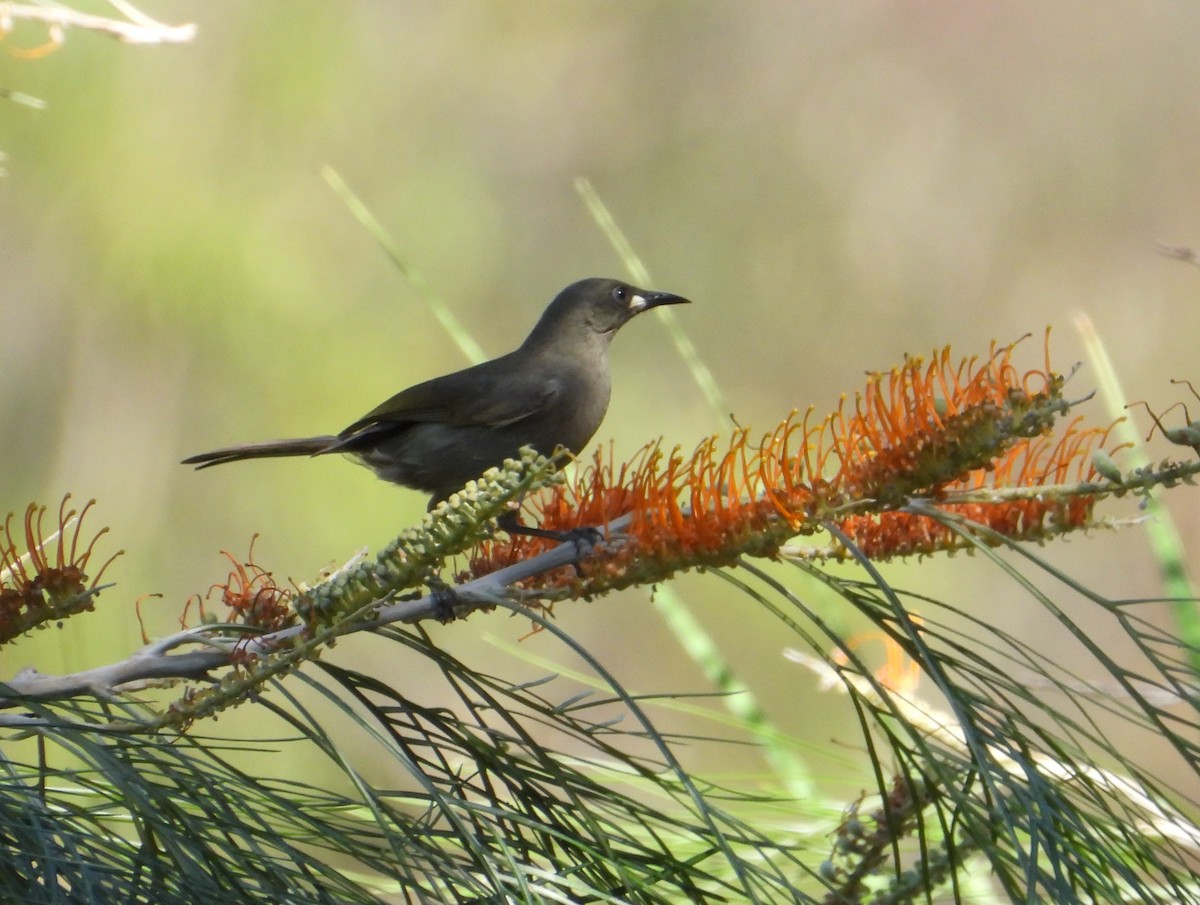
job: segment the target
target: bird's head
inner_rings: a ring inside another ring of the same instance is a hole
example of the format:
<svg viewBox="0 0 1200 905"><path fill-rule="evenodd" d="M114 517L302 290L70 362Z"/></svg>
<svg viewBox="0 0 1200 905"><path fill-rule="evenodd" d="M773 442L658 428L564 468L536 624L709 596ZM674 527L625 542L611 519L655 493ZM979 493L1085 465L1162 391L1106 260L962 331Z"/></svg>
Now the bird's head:
<svg viewBox="0 0 1200 905"><path fill-rule="evenodd" d="M598 337L608 340L627 322L641 312L658 306L689 303L688 299L669 293L644 290L615 279L590 278L573 283L560 292L548 307L527 341L526 345L558 342L579 343Z"/></svg>

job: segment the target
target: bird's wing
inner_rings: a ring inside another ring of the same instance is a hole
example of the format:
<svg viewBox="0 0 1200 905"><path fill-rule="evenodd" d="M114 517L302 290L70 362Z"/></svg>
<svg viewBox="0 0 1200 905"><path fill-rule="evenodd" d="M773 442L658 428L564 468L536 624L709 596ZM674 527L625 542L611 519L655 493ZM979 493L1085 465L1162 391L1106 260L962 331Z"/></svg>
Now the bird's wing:
<svg viewBox="0 0 1200 905"><path fill-rule="evenodd" d="M544 374L530 375L514 369L495 367L500 361L492 361L476 367L418 384L397 394L346 428L339 436L345 440L375 426L392 426L399 423L436 422L464 426L500 427L515 423L543 411L553 404L562 391L562 381Z"/></svg>

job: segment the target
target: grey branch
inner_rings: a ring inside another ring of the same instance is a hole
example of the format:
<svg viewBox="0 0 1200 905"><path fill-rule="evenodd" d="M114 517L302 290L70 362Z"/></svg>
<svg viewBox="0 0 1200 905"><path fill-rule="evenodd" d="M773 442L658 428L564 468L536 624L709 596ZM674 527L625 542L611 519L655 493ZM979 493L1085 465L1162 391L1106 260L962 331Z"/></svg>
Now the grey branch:
<svg viewBox="0 0 1200 905"><path fill-rule="evenodd" d="M213 671L230 665L235 655L239 658L265 655L282 648L306 630L302 624L259 636L231 635L230 628L245 630L242 626L218 628L206 625L178 632L143 647L124 660L77 673L56 676L25 669L0 688L0 708L20 706L22 701L59 700L87 694L109 699L122 692L134 690L150 682L172 679L200 680L209 676ZM576 563L591 552L590 544L583 540L565 542L548 551L455 587L451 595L454 618L462 618L478 609L493 605L497 598L511 599L510 586L524 579ZM371 630L394 623L412 623L431 618L445 617L445 594L430 594L415 600L393 601L386 597L377 602L374 616L354 623L349 632ZM0 716L0 727L30 728L48 723L26 715L15 714ZM609 524L609 546L621 542L620 530L629 522L627 515ZM171 652L188 645L201 646L181 653Z"/></svg>
<svg viewBox="0 0 1200 905"><path fill-rule="evenodd" d="M13 20L37 21L48 26L55 43L60 43L63 30L71 27L103 33L126 43L140 44L182 43L192 41L198 28L195 24L171 26L156 21L142 13L125 0L109 0L110 5L127 18L123 20L84 13L62 6L41 6L32 4L0 3L0 34L9 31Z"/></svg>

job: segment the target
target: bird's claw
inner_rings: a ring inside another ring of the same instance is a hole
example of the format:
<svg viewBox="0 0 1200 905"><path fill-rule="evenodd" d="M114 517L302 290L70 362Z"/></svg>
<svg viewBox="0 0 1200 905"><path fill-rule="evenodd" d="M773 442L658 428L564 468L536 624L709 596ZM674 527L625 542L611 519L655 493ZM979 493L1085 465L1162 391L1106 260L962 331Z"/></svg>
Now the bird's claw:
<svg viewBox="0 0 1200 905"><path fill-rule="evenodd" d="M445 624L455 620L457 607L460 601L458 595L454 589L448 585L439 584L431 586L430 595L433 611L433 615L440 623Z"/></svg>
<svg viewBox="0 0 1200 905"><path fill-rule="evenodd" d="M525 525L521 524L515 510L501 516L497 521L498 526L511 535L523 535L539 537L559 543L571 543L576 551L572 565L577 575L581 577L580 561L591 555L596 546L604 540L604 533L601 529L590 526L583 526L567 530L554 530Z"/></svg>
<svg viewBox="0 0 1200 905"><path fill-rule="evenodd" d="M590 555L598 544L602 542L605 534L599 529L591 526L582 526L562 533L562 542L569 542L573 544L578 559L583 559Z"/></svg>
<svg viewBox="0 0 1200 905"><path fill-rule="evenodd" d="M575 549L575 558L572 564L576 577L581 579L585 577L581 568L581 561L591 555L597 545L603 541L605 535L599 528L588 526L581 526L565 533L564 542L571 542Z"/></svg>

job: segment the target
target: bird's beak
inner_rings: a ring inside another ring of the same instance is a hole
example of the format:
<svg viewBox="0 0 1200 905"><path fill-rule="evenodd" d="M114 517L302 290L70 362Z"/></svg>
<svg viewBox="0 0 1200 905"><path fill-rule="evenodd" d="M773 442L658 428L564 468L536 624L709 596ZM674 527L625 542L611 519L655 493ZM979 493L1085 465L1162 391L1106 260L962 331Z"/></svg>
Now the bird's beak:
<svg viewBox="0 0 1200 905"><path fill-rule="evenodd" d="M674 294L662 292L649 292L644 295L635 293L630 300L629 307L631 314L636 314L648 309L660 306L690 303L690 300Z"/></svg>

